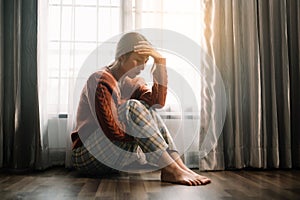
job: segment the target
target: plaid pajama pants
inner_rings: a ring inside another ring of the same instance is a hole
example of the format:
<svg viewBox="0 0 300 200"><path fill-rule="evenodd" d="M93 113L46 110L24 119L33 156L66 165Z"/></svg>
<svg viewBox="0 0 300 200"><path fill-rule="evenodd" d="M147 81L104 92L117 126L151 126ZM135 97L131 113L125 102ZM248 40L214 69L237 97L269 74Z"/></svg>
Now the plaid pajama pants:
<svg viewBox="0 0 300 200"><path fill-rule="evenodd" d="M176 151L176 148L172 138L166 126L161 118L156 111L143 102L141 101L131 99L129 100L118 108L118 114L119 120L126 126L126 132L134 137L134 140L130 142L110 141L104 134L97 131L93 132L84 142L84 145L73 150L72 158L74 167L83 172L90 174L104 174L120 170L124 167L140 159L141 153L145 156L148 163L152 165L157 166L162 153L167 150L170 151Z"/></svg>

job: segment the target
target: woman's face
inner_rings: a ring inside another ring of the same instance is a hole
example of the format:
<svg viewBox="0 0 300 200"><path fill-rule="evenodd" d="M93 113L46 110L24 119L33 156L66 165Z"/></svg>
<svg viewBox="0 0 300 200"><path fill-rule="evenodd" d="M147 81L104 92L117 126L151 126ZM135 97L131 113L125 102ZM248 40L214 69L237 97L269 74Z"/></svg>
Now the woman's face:
<svg viewBox="0 0 300 200"><path fill-rule="evenodd" d="M145 65L149 58L148 56L138 54L138 53L133 52L128 56L130 57L124 58L124 59L122 67L125 73L128 77L133 78L135 77L144 69Z"/></svg>

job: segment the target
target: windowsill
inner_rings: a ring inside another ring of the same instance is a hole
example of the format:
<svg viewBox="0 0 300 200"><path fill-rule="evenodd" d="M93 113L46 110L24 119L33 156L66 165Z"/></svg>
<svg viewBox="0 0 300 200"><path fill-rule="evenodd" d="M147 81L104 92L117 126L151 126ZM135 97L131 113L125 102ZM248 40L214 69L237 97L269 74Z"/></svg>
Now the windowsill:
<svg viewBox="0 0 300 200"><path fill-rule="evenodd" d="M162 119L200 119L200 117L199 113L195 112L158 112Z"/></svg>

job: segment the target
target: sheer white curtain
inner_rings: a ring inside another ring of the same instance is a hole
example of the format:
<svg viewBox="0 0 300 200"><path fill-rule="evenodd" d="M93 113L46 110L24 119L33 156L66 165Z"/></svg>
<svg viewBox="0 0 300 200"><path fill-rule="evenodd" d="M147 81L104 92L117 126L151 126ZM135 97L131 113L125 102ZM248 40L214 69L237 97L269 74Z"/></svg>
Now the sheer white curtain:
<svg viewBox="0 0 300 200"><path fill-rule="evenodd" d="M191 39L202 47L204 36L203 32L204 28L203 23L203 1L193 0L183 2L179 0L151 0L151 1L139 0L47 0L49 1L39 0L39 35L38 33L39 41L39 89L41 125L44 155L42 166L65 163L67 167L70 166L70 150L71 148L70 133L73 128L74 116L74 109L77 103L74 94L75 85L79 78L83 84L87 76L78 74L86 58L100 45L108 39L123 32L139 29L147 28L168 29L179 33ZM169 64L180 70L187 64L179 57L171 53L163 52L167 58ZM176 110L175 96L170 94L167 100L167 107L170 110ZM199 149L199 143L197 137L188 152L197 152ZM197 79L192 71L182 70L183 74L193 81ZM198 160L192 158L186 160L191 167L198 167ZM200 90L200 81L195 90ZM169 121L169 126L176 122ZM76 94L81 91L75 91Z"/></svg>

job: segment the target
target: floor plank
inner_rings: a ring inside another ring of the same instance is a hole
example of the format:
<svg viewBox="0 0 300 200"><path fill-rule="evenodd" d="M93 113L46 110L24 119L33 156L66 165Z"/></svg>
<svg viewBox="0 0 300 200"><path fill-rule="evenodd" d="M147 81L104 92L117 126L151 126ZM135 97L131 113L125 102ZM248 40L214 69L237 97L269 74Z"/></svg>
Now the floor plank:
<svg viewBox="0 0 300 200"><path fill-rule="evenodd" d="M154 172L135 174L123 173L109 177L100 177L96 178L82 176L75 171L62 168L55 168L40 172L34 172L20 175L8 173L0 172L0 199L77 199L89 200L100 199L125 199L133 200L150 199L161 200L192 199L214 199L218 200L245 199L281 199L300 199L300 170L248 170L226 171L202 172L201 174L211 178L212 183L205 186L200 186L192 187L161 182L159 172Z"/></svg>

